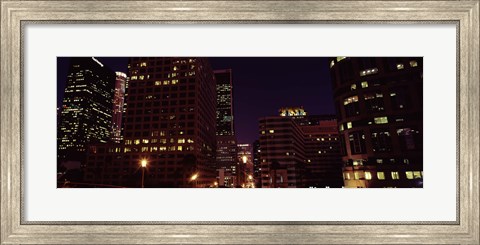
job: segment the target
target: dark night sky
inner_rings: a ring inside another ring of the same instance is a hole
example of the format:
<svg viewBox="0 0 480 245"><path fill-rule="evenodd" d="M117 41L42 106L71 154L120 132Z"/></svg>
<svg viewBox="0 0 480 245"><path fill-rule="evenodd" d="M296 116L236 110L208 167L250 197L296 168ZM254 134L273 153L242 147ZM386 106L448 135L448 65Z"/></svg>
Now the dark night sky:
<svg viewBox="0 0 480 245"><path fill-rule="evenodd" d="M326 58L294 57L215 57L210 59L213 69L224 69L231 68L233 73L235 129L239 143L251 143L258 138L258 119L265 116L278 115L278 109L287 106L303 106L310 115L317 114L334 114L334 109L330 77ZM57 106L60 107L63 96L69 64L69 58L58 57L57 62ZM120 57L95 57L114 71L120 71L127 72L128 58Z"/></svg>

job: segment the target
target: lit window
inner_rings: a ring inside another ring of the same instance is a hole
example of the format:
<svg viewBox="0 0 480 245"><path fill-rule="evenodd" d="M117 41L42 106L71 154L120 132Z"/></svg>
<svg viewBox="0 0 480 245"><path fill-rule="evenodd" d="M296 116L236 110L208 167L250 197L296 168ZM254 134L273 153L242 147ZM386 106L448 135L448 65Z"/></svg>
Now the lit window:
<svg viewBox="0 0 480 245"><path fill-rule="evenodd" d="M356 84L352 84L351 87L351 89L352 91L356 89Z"/></svg>
<svg viewBox="0 0 480 245"><path fill-rule="evenodd" d="M409 179L413 179L414 178L413 173L412 171L406 171L406 178Z"/></svg>
<svg viewBox="0 0 480 245"><path fill-rule="evenodd" d="M350 173L346 172L348 173L344 173L344 179L346 180L350 180L351 178Z"/></svg>
<svg viewBox="0 0 480 245"><path fill-rule="evenodd" d="M365 76L375 74L379 71L378 70L377 68L372 68L374 69L370 69L364 70L360 72L360 76Z"/></svg>
<svg viewBox="0 0 480 245"><path fill-rule="evenodd" d="M409 62L410 66L413 67L417 67L418 65L417 61L413 60Z"/></svg>
<svg viewBox="0 0 480 245"><path fill-rule="evenodd" d="M370 172L365 172L365 179L367 180L371 180L372 178L372 176Z"/></svg>
<svg viewBox="0 0 480 245"><path fill-rule="evenodd" d="M424 174L420 171L414 171L413 174L413 176L415 179L422 178L422 174Z"/></svg>
<svg viewBox="0 0 480 245"><path fill-rule="evenodd" d="M140 65L140 67L146 67L147 65L147 63L146 62L142 62Z"/></svg>
<svg viewBox="0 0 480 245"><path fill-rule="evenodd" d="M344 101L344 105L347 105L353 103L358 102L358 96L351 96L353 97L346 98Z"/></svg>
<svg viewBox="0 0 480 245"><path fill-rule="evenodd" d="M171 83L173 85L177 84L178 82L178 80L172 80Z"/></svg>
<svg viewBox="0 0 480 245"><path fill-rule="evenodd" d="M182 146L178 146L177 149L178 151L182 151L183 149L183 147Z"/></svg>
<svg viewBox="0 0 480 245"><path fill-rule="evenodd" d="M139 78L140 80L144 80L144 76L142 75L140 75Z"/></svg>
<svg viewBox="0 0 480 245"><path fill-rule="evenodd" d="M376 124L384 124L388 123L388 118L386 117L378 117L374 118L375 125Z"/></svg>
<svg viewBox="0 0 480 245"><path fill-rule="evenodd" d="M397 70L399 70L404 69L404 65L402 64L397 64L396 68L397 66Z"/></svg>
<svg viewBox="0 0 480 245"><path fill-rule="evenodd" d="M136 145L140 144L140 140L138 139L137 138L134 142L135 146Z"/></svg>
<svg viewBox="0 0 480 245"><path fill-rule="evenodd" d="M137 80L137 76L131 76L131 80Z"/></svg>
<svg viewBox="0 0 480 245"><path fill-rule="evenodd" d="M155 81L155 85L157 86L162 85L162 82L160 81Z"/></svg>
<svg viewBox="0 0 480 245"><path fill-rule="evenodd" d="M334 65L335 63L333 59L330 64L330 68L332 68Z"/></svg>
<svg viewBox="0 0 480 245"><path fill-rule="evenodd" d="M347 129L351 129L352 127L352 122L347 122Z"/></svg>
<svg viewBox="0 0 480 245"><path fill-rule="evenodd" d="M392 179L396 180L399 179L400 179L399 174L399 173L395 171L396 172L391 172Z"/></svg>
<svg viewBox="0 0 480 245"><path fill-rule="evenodd" d="M185 139L178 139L178 143L185 143Z"/></svg>
<svg viewBox="0 0 480 245"><path fill-rule="evenodd" d="M344 128L343 124L340 124L339 129L339 131L343 131L344 129Z"/></svg>
<svg viewBox="0 0 480 245"><path fill-rule="evenodd" d="M363 81L362 83L361 81L361 87L363 88L367 88L368 86L368 82L367 81Z"/></svg>
<svg viewBox="0 0 480 245"><path fill-rule="evenodd" d="M384 180L385 178L384 172L377 172L377 178L380 180Z"/></svg>
<svg viewBox="0 0 480 245"><path fill-rule="evenodd" d="M338 62L346 58L347 57L338 57L336 58L337 62Z"/></svg>
<svg viewBox="0 0 480 245"><path fill-rule="evenodd" d="M360 178L361 177L359 172L354 172L354 178L355 180L359 180Z"/></svg>
<svg viewBox="0 0 480 245"><path fill-rule="evenodd" d="M361 160L353 160L353 165L356 166L362 166L363 165L363 161Z"/></svg>
<svg viewBox="0 0 480 245"><path fill-rule="evenodd" d="M273 134L274 132L274 130L269 130L269 133Z"/></svg>

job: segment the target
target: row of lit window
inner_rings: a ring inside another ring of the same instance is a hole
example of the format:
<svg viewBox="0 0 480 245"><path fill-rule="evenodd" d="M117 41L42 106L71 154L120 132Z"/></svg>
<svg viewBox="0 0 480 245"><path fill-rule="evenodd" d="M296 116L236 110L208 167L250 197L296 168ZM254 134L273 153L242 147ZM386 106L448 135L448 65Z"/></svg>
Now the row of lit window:
<svg viewBox="0 0 480 245"><path fill-rule="evenodd" d="M175 138L171 138L167 141L167 139L163 138L159 139L141 139L129 140L125 140L125 145L132 145L132 143L135 145L143 144L147 144L152 143L152 144L159 143L165 144L168 142L171 143L175 143L175 141L180 144L187 143L194 143L194 140L190 139L180 138L176 140L174 139Z"/></svg>
<svg viewBox="0 0 480 245"><path fill-rule="evenodd" d="M375 117L374 120L374 124L387 124L388 122L388 117ZM353 127L353 126L352 122L347 122L346 125L347 129L352 129ZM342 123L339 127L339 131L343 131L344 130L344 126ZM372 124L372 122L369 122L369 124Z"/></svg>
<svg viewBox="0 0 480 245"><path fill-rule="evenodd" d="M353 179L356 180L364 179L367 180L372 180L372 172L366 171L355 171L353 174ZM405 174L405 178L408 179L418 179L422 178L423 174L423 171L406 171ZM396 180L397 180L401 179L400 175L398 171L392 171L391 173L390 171L391 177L391 179ZM376 176L378 180L385 180L385 172L376 172ZM351 172L345 172L344 175L344 180L351 180L352 178Z"/></svg>
<svg viewBox="0 0 480 245"><path fill-rule="evenodd" d="M194 150L194 146L182 146L178 145L179 146L164 146L156 147L158 146L148 147L142 147L140 148L141 152L150 152L169 151L190 151ZM124 149L124 153L131 152L135 152L139 150L137 148L133 148L125 147Z"/></svg>

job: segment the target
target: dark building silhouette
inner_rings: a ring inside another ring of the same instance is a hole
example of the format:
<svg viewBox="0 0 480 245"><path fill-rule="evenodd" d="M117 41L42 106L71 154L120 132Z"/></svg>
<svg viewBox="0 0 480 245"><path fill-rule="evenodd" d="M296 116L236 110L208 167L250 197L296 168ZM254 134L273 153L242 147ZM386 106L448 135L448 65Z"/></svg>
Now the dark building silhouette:
<svg viewBox="0 0 480 245"><path fill-rule="evenodd" d="M216 83L216 99L217 103L216 126L217 145L216 158L216 166L218 173L219 181L218 179L219 186L234 187L240 185L240 178L239 163L237 160L237 142L234 129L233 91L232 70L227 69L225 70L215 70L214 72Z"/></svg>
<svg viewBox="0 0 480 245"><path fill-rule="evenodd" d="M57 138L58 160L59 164L65 161L78 161L83 163L85 159L87 145L94 143L107 143L110 139L112 115L112 103L115 74L108 68L93 57L76 57L71 59L62 106L60 110L59 123L57 130Z"/></svg>
<svg viewBox="0 0 480 245"><path fill-rule="evenodd" d="M216 86L214 76L207 58L167 57L134 57L129 60L129 75L124 126L123 144L97 145L90 147L88 159L88 171L86 177L90 182L100 182L107 184L135 187L141 187L141 173L144 172L144 187L205 187L214 185L215 180L216 120ZM142 159L146 166L142 167Z"/></svg>
<svg viewBox="0 0 480 245"><path fill-rule="evenodd" d="M260 188L261 186L261 169L260 152L261 154L260 144L259 140L255 140L252 145L253 151L253 169L254 173L255 187Z"/></svg>
<svg viewBox="0 0 480 245"><path fill-rule="evenodd" d="M334 92L334 97L338 119L338 126L341 137L343 161L343 174L345 187L423 187L423 179L423 59L419 57L388 57L384 58L362 57L338 57L329 59Z"/></svg>

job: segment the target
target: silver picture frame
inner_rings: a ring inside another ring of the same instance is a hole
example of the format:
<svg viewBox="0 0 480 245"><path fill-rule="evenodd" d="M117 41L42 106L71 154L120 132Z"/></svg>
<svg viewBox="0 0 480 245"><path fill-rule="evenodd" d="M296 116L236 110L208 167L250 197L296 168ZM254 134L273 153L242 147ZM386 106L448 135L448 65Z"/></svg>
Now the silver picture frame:
<svg viewBox="0 0 480 245"><path fill-rule="evenodd" d="M359 1L167 1L148 0L144 1L72 1L40 1L0 0L1 7L0 122L1 197L0 244L7 244L320 244L480 244L479 225L479 213L480 117L479 94L480 90L479 1ZM94 24L101 23L170 24L187 23L198 24L245 23L249 24L266 23L289 23L408 24L431 24L446 23L455 24L457 28L457 115L457 220L453 222L298 222L34 222L24 220L23 177L23 146L24 142L23 117L23 42L25 25L34 23L85 23Z"/></svg>

